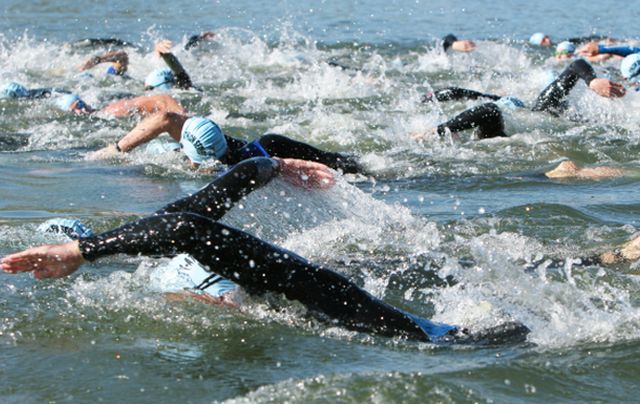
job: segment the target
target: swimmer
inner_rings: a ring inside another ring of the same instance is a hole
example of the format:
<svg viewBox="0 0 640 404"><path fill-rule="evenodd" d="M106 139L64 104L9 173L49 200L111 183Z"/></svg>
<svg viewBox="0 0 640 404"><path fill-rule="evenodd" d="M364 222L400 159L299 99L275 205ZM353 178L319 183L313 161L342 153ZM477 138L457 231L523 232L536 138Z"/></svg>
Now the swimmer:
<svg viewBox="0 0 640 404"><path fill-rule="evenodd" d="M622 85L605 78L597 78L592 66L584 60L580 59L573 62L550 84L539 94L531 110L537 112L546 112L554 116L560 115L567 107L564 99L575 86L581 78L593 92L603 97L610 98L623 97L626 91ZM498 137L507 137L502 110L524 108L525 104L515 97L500 97L494 102L486 103L464 111L445 123L438 125L432 132L421 132L410 135L416 140L423 140L436 135L443 137L449 131L455 133L469 129L477 129L478 139L484 139ZM451 88L441 94L431 93L423 97L423 101L463 99L469 97L495 99L495 95L489 95L471 90L452 90Z"/></svg>
<svg viewBox="0 0 640 404"><path fill-rule="evenodd" d="M600 44L597 42L589 42L583 46L578 49L579 54L585 57L597 57L603 55L613 55L618 56L625 57L632 54L640 53L640 47L622 46L608 46Z"/></svg>
<svg viewBox="0 0 640 404"><path fill-rule="evenodd" d="M545 172L545 174L548 178L561 179L573 178L578 179L587 179L596 180L623 176L626 174L624 170L620 168L602 166L596 167L581 167L572 161L568 160L560 163L557 167L552 170Z"/></svg>
<svg viewBox="0 0 640 404"><path fill-rule="evenodd" d="M77 94L64 94L54 99L54 105L59 109L66 112L72 112L79 115L83 115L99 113L119 118L135 115L144 117L160 113L168 112L180 114L186 113L186 111L178 101L166 94L162 94L142 96L119 100L110 103L102 109L96 110L83 101Z"/></svg>
<svg viewBox="0 0 640 404"><path fill-rule="evenodd" d="M206 31L199 34L192 35L185 44L184 49L188 50L196 46L202 42L205 41L211 41L215 39L216 35L214 32L208 31Z"/></svg>
<svg viewBox="0 0 640 404"><path fill-rule="evenodd" d="M145 79L145 90L162 89L169 89L174 86L181 89L188 89L194 87L189 76L184 68L175 55L171 52L172 44L170 40L161 40L156 45L154 51L156 55L162 58L169 68L157 69L151 72Z"/></svg>
<svg viewBox="0 0 640 404"><path fill-rule="evenodd" d="M192 168L196 169L207 160L216 159L224 164L232 165L248 158L262 156L269 157L292 158L318 162L326 165L334 169L339 169L346 173L355 173L362 172L362 168L354 157L339 153L323 151L304 143L296 141L278 134L267 134L251 142L248 142L225 135L218 125L211 120L203 117L190 117L185 114L170 112L164 112L152 115L144 119L122 138L113 144L91 154L88 158L93 159L111 158L119 153L129 152L140 145L148 142L166 132L177 142L181 143L181 149L188 158Z"/></svg>
<svg viewBox="0 0 640 404"><path fill-rule="evenodd" d="M365 291L342 275L321 265L314 264L298 255L266 242L242 231L218 222L219 214L226 212L228 203L225 188L213 186L171 204L153 215L100 234L57 245L44 245L6 256L0 260L1 269L8 273L32 272L37 279L65 277L75 272L82 264L115 254L158 256L171 256L182 253L189 254L208 270L236 283L251 294L262 294L268 292L283 294L289 299L299 301L313 313L349 329L390 337L396 337L425 342L446 343L519 343L526 339L529 329L521 323L511 322L474 334L455 326L431 321L393 307ZM260 164L270 165L275 172L283 169L278 160L260 157ZM316 169L316 163L305 162Z"/></svg>
<svg viewBox="0 0 640 404"><path fill-rule="evenodd" d="M553 42L549 35L542 32L535 32L529 39L529 44L531 45L545 47L551 47L553 44ZM598 35L589 35L589 36L569 38L564 41L569 42L575 45L578 44L596 40L605 40L609 42L615 41L614 39L606 36Z"/></svg>
<svg viewBox="0 0 640 404"><path fill-rule="evenodd" d="M0 86L0 98L21 99L37 99L50 97L54 94L68 94L70 91L56 88L41 88L29 89L23 85L15 82L10 82Z"/></svg>
<svg viewBox="0 0 640 404"><path fill-rule="evenodd" d="M473 41L469 40L459 40L454 34L449 34L442 38L442 46L445 52L450 49L458 52L462 52L466 53L475 50L476 45Z"/></svg>

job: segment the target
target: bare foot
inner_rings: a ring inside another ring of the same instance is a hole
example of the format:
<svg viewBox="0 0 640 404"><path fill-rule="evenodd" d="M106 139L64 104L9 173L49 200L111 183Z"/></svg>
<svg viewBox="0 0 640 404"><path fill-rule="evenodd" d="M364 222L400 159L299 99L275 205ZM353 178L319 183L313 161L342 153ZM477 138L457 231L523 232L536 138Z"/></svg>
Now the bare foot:
<svg viewBox="0 0 640 404"><path fill-rule="evenodd" d="M0 267L6 272L12 273L23 272L33 272L37 279L64 277L76 271L85 261L80 252L78 241L73 241L68 243L57 245L47 245L31 248L24 251L13 254L3 257L0 263Z"/></svg>

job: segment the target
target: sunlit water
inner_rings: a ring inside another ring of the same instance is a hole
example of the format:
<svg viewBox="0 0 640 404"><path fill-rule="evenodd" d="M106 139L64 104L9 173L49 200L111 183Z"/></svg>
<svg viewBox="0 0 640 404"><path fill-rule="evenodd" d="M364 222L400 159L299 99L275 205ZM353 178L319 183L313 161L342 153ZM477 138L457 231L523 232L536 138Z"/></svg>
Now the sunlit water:
<svg viewBox="0 0 640 404"><path fill-rule="evenodd" d="M569 98L573 115L582 117L580 121L514 112L515 136L475 143L465 133L460 141L414 143L407 134L426 130L477 102L421 105L420 94L450 84L519 97L529 104L564 64L550 60L550 51L529 48L524 42L533 31L543 30L558 38L595 32L634 39L637 15L613 2L585 3L578 8L563 2L472 4L464 2L321 2L313 5L294 2L168 2L114 1L91 5L64 1L21 2L5 0L0 7L0 82L17 81L31 87L54 86L73 90L98 108L123 94L141 94L144 75L163 64L150 53L153 42L166 36L175 42L174 50L202 91L174 91L174 95L193 113L212 117L231 135L251 139L265 132L282 133L330 150L358 153L374 177L345 177L331 191L301 191L278 179L231 211L224 221L346 274L374 294L399 307L470 328L483 328L516 318L532 329L526 345L503 347L445 347L367 336L316 322L299 305L275 296L246 299L242 309L212 307L196 302L169 302L154 290L150 277L167 270L167 260L113 257L93 263L69 279L38 283L28 276L0 275L0 396L5 402L86 401L318 401L536 401L634 400L638 393L640 311L637 297L640 286L635 265L610 268L582 264L579 260L621 243L636 233L640 208L638 158L640 131L637 93L616 101L599 98L580 82ZM187 171L179 157L136 151L117 161L86 161L86 153L120 138L136 121L64 115L46 101L0 100L0 254L61 238L36 232L37 225L52 217L74 217L102 231L156 209L208 183L210 176ZM98 50L64 47L65 41L113 35L133 42L129 80L107 78L99 66L90 77L80 77L75 67ZM628 177L598 181L550 181L541 174L567 157L585 165L614 165L628 170ZM433 44L448 31L477 40L478 49L472 54L444 54ZM217 40L188 53L181 48L189 35L209 28L218 32ZM597 66L598 73L616 78L618 60ZM341 71L325 62L335 61L354 69Z"/></svg>

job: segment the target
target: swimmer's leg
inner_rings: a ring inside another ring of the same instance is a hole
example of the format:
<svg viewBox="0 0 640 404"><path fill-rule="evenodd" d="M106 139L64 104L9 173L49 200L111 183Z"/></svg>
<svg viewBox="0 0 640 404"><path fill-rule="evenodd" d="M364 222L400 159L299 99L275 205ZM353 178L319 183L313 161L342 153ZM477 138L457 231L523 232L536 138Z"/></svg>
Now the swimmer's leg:
<svg viewBox="0 0 640 404"><path fill-rule="evenodd" d="M450 120L438 126L437 131L440 136L444 136L447 128L454 133L474 128L479 128L479 138L483 139L495 137L507 137L504 128L504 122L500 108L494 103L487 103L464 111Z"/></svg>
<svg viewBox="0 0 640 404"><path fill-rule="evenodd" d="M389 336L396 336L425 341L436 339L456 330L456 327L437 324L408 314L385 303L363 290L343 276L331 270L312 263L296 254L272 245L243 232L198 215L186 213L152 216L91 238L82 239L79 244L83 256L88 262L104 256L121 253L132 255L173 255L177 253L188 253L210 269L245 288L248 292L257 293L271 292L282 293L289 299L298 300L310 309L319 312L349 328Z"/></svg>
<svg viewBox="0 0 640 404"><path fill-rule="evenodd" d="M159 210L158 214L177 212L189 212L198 214L214 220L219 220L241 199L256 189L265 185L278 174L279 165L275 160L268 158L253 158L240 162L206 186L194 194L172 203Z"/></svg>
<svg viewBox="0 0 640 404"><path fill-rule="evenodd" d="M340 153L323 151L305 143L297 141L281 135L275 134L268 134L263 136L259 140L260 144L271 156L283 158L293 158L318 162L326 165L334 169L339 169L346 173L359 173L364 171L354 156L351 156Z"/></svg>
<svg viewBox="0 0 640 404"><path fill-rule="evenodd" d="M545 111L556 115L564 109L563 100L575 86L579 79L583 79L587 85L596 77L592 66L586 61L580 59L573 62L550 84L542 91L536 100L533 111Z"/></svg>

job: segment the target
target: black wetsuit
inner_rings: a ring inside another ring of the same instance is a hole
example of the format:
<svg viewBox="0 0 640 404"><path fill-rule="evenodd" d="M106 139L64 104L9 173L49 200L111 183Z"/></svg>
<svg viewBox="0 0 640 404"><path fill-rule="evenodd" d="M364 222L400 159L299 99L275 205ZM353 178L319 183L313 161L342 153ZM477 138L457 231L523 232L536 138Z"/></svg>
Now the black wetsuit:
<svg viewBox="0 0 640 404"><path fill-rule="evenodd" d="M96 236L80 239L79 244L83 257L90 262L105 256L121 253L132 255L169 256L187 252L209 269L245 288L249 293L260 294L266 292L283 293L287 298L299 301L312 310L351 329L389 336L397 336L423 341L452 338L457 329L451 326L431 322L400 310L371 295L343 276L327 268L312 263L296 254L263 241L242 231L217 222L239 199L270 181L279 171L279 162L268 158L253 158L242 162L198 192L168 205L153 215ZM520 340L527 335L525 330Z"/></svg>
<svg viewBox="0 0 640 404"><path fill-rule="evenodd" d="M578 59L570 64L560 75L539 94L532 109L534 111L544 111L557 116L566 109L565 98L575 86L579 79L584 80L587 85L597 77L591 65L582 59ZM447 129L456 132L477 127L479 139L507 136L504 131L504 122L501 110L496 103L490 102L464 111L445 123L438 125L437 130L441 136L445 134ZM423 97L423 101L430 101L434 99L441 101L468 99L487 98L497 100L502 97L494 95L482 93L472 90L451 87L427 94Z"/></svg>
<svg viewBox="0 0 640 404"><path fill-rule="evenodd" d="M267 134L252 142L248 142L225 135L228 149L225 155L219 159L222 163L230 165L235 164L247 158L261 156L285 158L293 158L318 162L326 165L334 169L339 169L346 173L362 173L363 169L354 156L346 155L340 153L323 151L305 143L294 140L282 135L274 134ZM259 143L259 147L256 147L256 143Z"/></svg>
<svg viewBox="0 0 640 404"><path fill-rule="evenodd" d="M442 38L442 46L445 52L452 46L454 42L458 41L458 39L455 35L451 34L449 34Z"/></svg>

